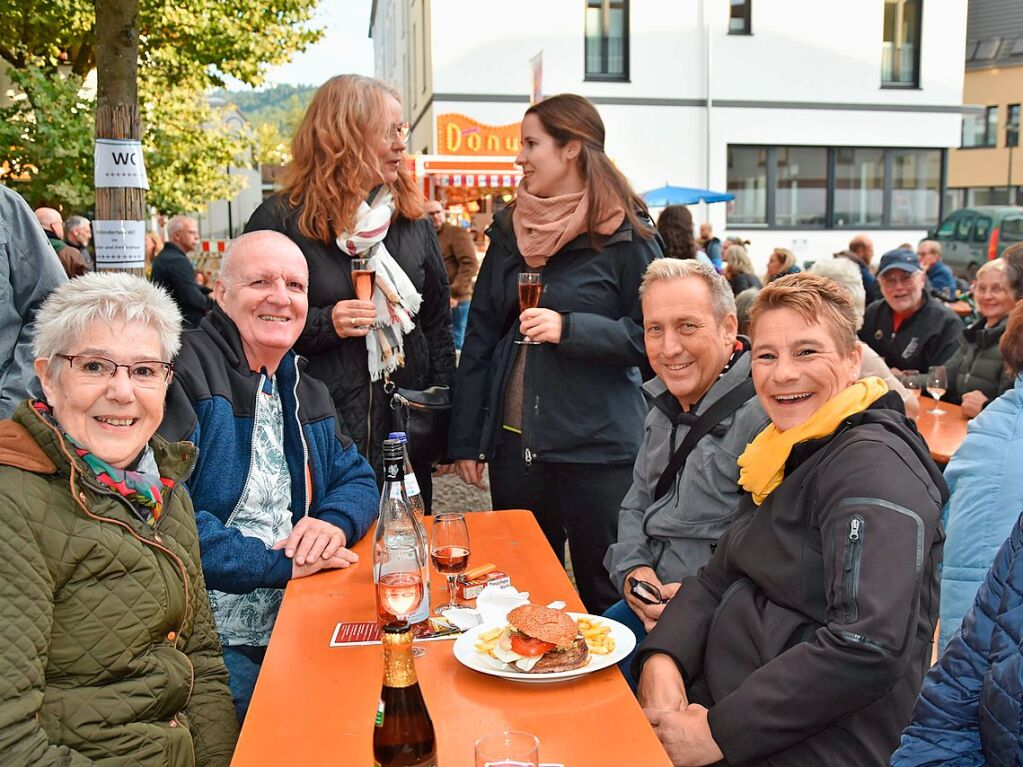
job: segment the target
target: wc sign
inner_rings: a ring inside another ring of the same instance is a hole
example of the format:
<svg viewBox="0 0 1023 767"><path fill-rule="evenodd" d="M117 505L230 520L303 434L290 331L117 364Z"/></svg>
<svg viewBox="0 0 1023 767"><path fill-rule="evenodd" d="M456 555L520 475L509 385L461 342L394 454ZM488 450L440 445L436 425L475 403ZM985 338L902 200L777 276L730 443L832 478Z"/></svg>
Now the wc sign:
<svg viewBox="0 0 1023 767"><path fill-rule="evenodd" d="M95 155L95 188L149 188L143 157L141 141L125 140L96 138Z"/></svg>

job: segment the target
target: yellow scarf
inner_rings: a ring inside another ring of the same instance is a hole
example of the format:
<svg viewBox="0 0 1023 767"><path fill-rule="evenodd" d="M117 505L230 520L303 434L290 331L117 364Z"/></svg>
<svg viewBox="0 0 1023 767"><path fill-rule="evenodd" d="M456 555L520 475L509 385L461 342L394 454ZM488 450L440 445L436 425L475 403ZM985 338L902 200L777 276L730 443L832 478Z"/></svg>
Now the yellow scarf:
<svg viewBox="0 0 1023 767"><path fill-rule="evenodd" d="M868 377L856 382L833 397L821 407L803 424L781 432L772 424L762 431L746 448L737 461L740 468L739 484L752 495L758 507L783 480L785 464L794 445L801 442L824 437L832 433L844 419L866 409L889 390L887 385L881 378Z"/></svg>

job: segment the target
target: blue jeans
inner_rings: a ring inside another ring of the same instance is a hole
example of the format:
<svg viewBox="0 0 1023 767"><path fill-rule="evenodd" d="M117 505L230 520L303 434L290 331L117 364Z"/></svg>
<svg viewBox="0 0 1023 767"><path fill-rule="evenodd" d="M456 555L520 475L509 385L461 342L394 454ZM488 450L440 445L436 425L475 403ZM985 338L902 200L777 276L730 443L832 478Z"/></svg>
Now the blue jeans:
<svg viewBox="0 0 1023 767"><path fill-rule="evenodd" d="M457 350L461 350L464 340L469 311L470 301L459 301L456 307L451 310L452 330L454 346Z"/></svg>
<svg viewBox="0 0 1023 767"><path fill-rule="evenodd" d="M639 646L646 637L647 633L640 618L636 615L624 600L620 600L605 611L603 617L619 622L631 630L636 637L636 647L628 656L618 663L619 669L635 694L637 690L638 680L633 679L630 668Z"/></svg>
<svg viewBox="0 0 1023 767"><path fill-rule="evenodd" d="M244 722L261 666L265 656L266 647L240 646L225 646L223 648L223 657L229 673L229 685L238 718L240 724Z"/></svg>

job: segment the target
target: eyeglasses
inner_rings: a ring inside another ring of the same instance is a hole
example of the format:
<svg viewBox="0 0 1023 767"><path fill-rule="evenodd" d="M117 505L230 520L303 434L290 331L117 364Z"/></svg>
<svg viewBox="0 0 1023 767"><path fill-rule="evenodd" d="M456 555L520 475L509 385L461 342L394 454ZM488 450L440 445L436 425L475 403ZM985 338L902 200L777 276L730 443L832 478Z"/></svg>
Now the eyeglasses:
<svg viewBox="0 0 1023 767"><path fill-rule="evenodd" d="M395 123L386 127L385 138L392 141L398 139L404 142L408 138L410 131L410 126L408 122L402 121L404 122Z"/></svg>
<svg viewBox="0 0 1023 767"><path fill-rule="evenodd" d="M59 354L58 356L68 360L71 369L82 382L89 384L101 384L114 377L118 368L125 368L131 381L136 385L147 388L155 388L166 382L174 368L172 363L155 360L145 360L129 364L119 364L107 358L88 355L73 355Z"/></svg>
<svg viewBox="0 0 1023 767"><path fill-rule="evenodd" d="M666 603L668 600L664 598L656 586L648 582L629 576L628 581L630 588L630 594L642 602L649 605L657 605Z"/></svg>

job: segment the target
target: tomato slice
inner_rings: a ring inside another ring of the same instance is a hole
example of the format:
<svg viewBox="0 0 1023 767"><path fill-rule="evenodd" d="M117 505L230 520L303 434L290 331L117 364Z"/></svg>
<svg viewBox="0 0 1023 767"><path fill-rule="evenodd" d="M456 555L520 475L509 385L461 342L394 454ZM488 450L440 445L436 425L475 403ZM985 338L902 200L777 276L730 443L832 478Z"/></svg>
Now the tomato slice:
<svg viewBox="0 0 1023 767"><path fill-rule="evenodd" d="M520 634L521 633L512 633L511 638L511 650L523 656L532 657L539 656L555 648L554 644Z"/></svg>

